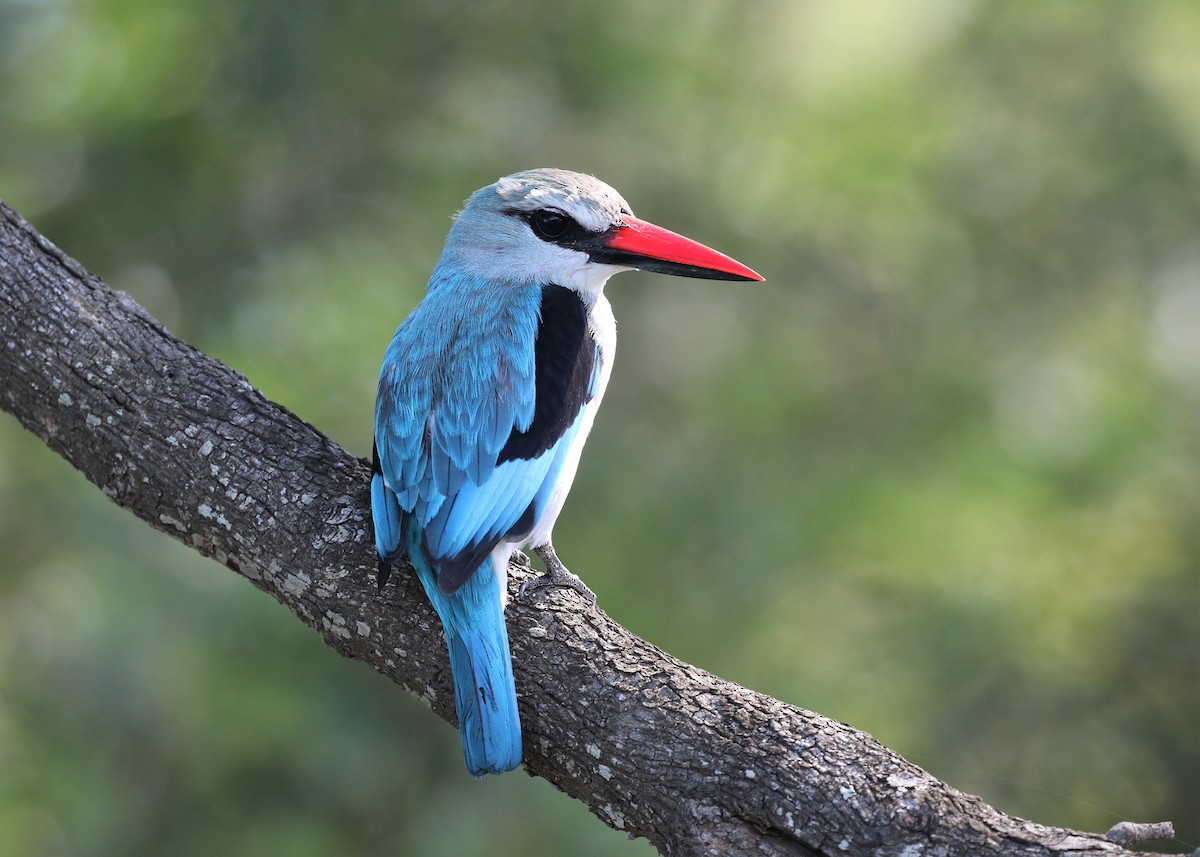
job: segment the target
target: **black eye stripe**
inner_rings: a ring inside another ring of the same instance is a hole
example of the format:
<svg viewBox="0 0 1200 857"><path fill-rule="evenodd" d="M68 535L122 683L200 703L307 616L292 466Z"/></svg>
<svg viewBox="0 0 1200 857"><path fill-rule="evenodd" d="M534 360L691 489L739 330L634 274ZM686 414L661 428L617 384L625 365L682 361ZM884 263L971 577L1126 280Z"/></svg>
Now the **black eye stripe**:
<svg viewBox="0 0 1200 857"><path fill-rule="evenodd" d="M561 212L553 209L540 209L524 215L532 230L537 237L548 242L559 243L569 242L578 238L586 231L576 220Z"/></svg>

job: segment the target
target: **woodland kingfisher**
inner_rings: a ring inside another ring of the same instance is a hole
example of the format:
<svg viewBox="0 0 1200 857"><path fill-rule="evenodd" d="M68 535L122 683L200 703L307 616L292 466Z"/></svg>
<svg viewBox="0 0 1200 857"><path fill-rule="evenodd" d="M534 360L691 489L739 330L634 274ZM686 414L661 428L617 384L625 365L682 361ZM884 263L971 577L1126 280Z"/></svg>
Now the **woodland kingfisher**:
<svg viewBox="0 0 1200 857"><path fill-rule="evenodd" d="M635 217L626 201L611 187L588 175L554 169L536 169L512 174L472 194L454 221L421 302L400 325L384 355L377 391L371 500L382 586L393 564L407 555L443 625L452 671L458 720L467 768L475 776L512 770L522 759L520 724L505 619L508 562L520 547L532 547L548 569L533 586L567 586L595 598L560 562L551 543L552 529L563 506L610 375L615 348L615 320L602 288L612 274L631 269L714 280L763 280L756 272L715 250Z"/></svg>

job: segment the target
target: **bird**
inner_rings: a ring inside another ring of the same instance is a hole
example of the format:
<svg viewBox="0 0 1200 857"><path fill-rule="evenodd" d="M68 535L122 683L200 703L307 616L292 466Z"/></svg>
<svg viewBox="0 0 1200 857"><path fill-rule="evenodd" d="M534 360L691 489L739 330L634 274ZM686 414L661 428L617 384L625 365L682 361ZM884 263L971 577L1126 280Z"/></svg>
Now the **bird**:
<svg viewBox="0 0 1200 857"><path fill-rule="evenodd" d="M615 319L603 289L612 274L633 269L712 280L761 281L761 275L722 253L634 216L627 202L612 187L587 174L544 168L513 173L471 194L455 217L422 299L399 326L385 352L378 381L372 462L371 507L381 588L394 567L406 554L441 622L447 644L466 768L475 777L512 770L522 762L521 730L505 618L508 563L523 546L535 551L547 567L529 592L548 586L569 586L594 601L592 593L558 558L550 539L610 377L615 348Z"/></svg>

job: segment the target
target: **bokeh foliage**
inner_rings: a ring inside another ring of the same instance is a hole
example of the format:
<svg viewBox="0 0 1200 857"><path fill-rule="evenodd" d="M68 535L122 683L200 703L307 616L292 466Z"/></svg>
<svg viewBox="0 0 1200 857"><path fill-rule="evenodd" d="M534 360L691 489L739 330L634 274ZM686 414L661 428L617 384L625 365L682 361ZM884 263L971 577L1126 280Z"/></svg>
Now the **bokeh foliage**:
<svg viewBox="0 0 1200 857"><path fill-rule="evenodd" d="M171 327L358 454L367 453L377 363L395 325L418 300L454 209L471 190L515 169L552 165L592 172L624 192L640 215L718 246L767 275L765 285L739 286L624 274L609 288L623 335L612 386L555 542L617 619L675 654L737 681L859 726L957 786L1037 821L1103 830L1122 818L1177 821L1180 838L1200 845L1200 67L1200 5L1177 2L970 2L955 0L577 2L283 2L279 0L0 0L0 195L113 287L129 291ZM0 438L0 855L648 854L548 787L519 773L475 783L462 770L456 735L399 690L334 654L263 594L125 515L6 417Z"/></svg>

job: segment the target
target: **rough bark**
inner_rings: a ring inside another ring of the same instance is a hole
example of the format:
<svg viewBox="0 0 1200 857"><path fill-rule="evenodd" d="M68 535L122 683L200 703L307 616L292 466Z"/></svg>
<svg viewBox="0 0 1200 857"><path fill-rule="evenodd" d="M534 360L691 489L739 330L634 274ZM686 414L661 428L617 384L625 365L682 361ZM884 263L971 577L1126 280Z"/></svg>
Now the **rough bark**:
<svg viewBox="0 0 1200 857"><path fill-rule="evenodd" d="M377 594L368 504L369 467L288 411L263 397L244 377L173 337L128 296L112 291L0 202L0 403L120 506L237 572L284 604L338 652L367 664L428 702L436 714L453 722L454 707L441 628L412 575L401 573ZM939 781L858 730L720 679L664 653L569 592L554 592L533 606L514 602L507 612L529 771L585 803L607 825L649 839L664 855L757 854L1120 855L1146 834L1131 825L1111 837L1053 828L1011 817ZM530 570L513 567L509 583L515 592Z"/></svg>

